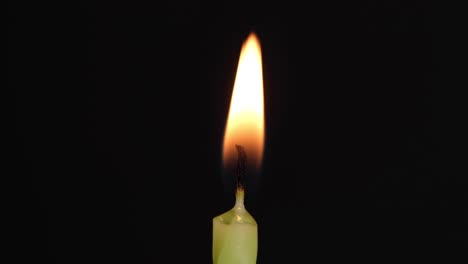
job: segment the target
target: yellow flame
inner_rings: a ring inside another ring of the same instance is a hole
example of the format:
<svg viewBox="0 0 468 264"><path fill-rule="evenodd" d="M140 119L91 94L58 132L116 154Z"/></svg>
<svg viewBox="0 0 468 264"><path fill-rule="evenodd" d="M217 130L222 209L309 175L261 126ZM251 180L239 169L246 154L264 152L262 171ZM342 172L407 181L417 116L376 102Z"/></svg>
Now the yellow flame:
<svg viewBox="0 0 468 264"><path fill-rule="evenodd" d="M243 44L241 51L233 90L224 138L223 149L223 160L225 166L237 161L237 151L235 145L242 145L247 153L247 160L250 165L260 166L262 160L264 140L264 106L263 85L262 62L260 42L255 34L251 33Z"/></svg>

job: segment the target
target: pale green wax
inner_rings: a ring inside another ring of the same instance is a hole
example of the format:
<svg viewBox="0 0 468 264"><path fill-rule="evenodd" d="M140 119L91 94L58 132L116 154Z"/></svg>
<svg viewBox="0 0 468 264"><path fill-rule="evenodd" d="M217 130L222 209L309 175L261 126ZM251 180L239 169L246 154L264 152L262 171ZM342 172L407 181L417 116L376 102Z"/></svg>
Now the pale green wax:
<svg viewBox="0 0 468 264"><path fill-rule="evenodd" d="M247 211L244 206L244 190L238 190L236 194L236 202L235 207L223 214L214 218L213 219L213 264L256 264L258 242L257 233L257 224L255 220Z"/></svg>

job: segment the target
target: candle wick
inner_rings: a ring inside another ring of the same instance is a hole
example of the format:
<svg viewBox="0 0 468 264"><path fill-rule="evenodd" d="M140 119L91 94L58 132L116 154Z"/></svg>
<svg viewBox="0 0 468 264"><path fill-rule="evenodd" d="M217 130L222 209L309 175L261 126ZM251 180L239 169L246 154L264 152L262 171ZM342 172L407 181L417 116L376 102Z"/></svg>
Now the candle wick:
<svg viewBox="0 0 468 264"><path fill-rule="evenodd" d="M243 191L245 186L245 179L246 169L247 155L243 146L235 144L238 154L237 167L235 172L237 180L237 190L239 191Z"/></svg>

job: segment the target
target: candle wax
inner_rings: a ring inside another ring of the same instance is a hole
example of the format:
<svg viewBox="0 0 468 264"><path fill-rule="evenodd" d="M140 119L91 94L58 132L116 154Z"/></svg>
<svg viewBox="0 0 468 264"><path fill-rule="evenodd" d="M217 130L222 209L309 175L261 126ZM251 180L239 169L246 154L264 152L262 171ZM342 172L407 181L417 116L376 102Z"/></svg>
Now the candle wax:
<svg viewBox="0 0 468 264"><path fill-rule="evenodd" d="M225 213L214 218L213 219L213 264L256 264L258 242L257 233L257 224L254 218L246 211L244 204L244 190L238 190L236 194L236 204L232 209Z"/></svg>

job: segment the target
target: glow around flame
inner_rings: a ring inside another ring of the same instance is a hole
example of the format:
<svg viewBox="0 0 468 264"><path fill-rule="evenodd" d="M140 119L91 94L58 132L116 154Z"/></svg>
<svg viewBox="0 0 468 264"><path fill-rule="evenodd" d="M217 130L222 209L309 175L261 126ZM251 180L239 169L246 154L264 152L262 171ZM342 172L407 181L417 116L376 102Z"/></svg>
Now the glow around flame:
<svg viewBox="0 0 468 264"><path fill-rule="evenodd" d="M234 86L230 106L229 114L225 131L223 147L223 160L225 167L236 163L238 154L235 145L241 145L246 149L248 165L254 165L259 168L262 160L264 140L264 104L263 85L262 62L260 42L255 34L251 33L243 44L240 55Z"/></svg>

